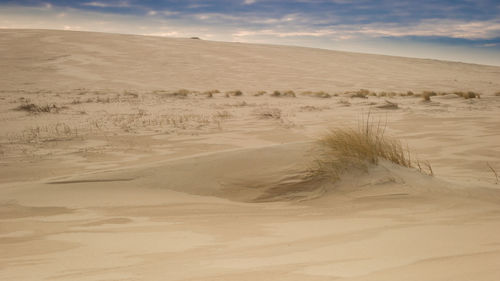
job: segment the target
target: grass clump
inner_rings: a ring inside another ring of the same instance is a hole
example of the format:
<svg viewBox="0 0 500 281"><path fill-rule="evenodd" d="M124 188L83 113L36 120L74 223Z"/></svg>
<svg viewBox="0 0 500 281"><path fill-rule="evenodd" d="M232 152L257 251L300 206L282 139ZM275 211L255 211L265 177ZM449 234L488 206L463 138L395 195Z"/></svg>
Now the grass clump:
<svg viewBox="0 0 500 281"><path fill-rule="evenodd" d="M32 103L26 102L24 102L24 103L15 108L15 110L20 111L25 111L31 113L58 113L62 108L54 104L50 104L40 105Z"/></svg>
<svg viewBox="0 0 500 281"><path fill-rule="evenodd" d="M321 149L321 155L317 161L317 166L314 171L320 175L330 177L336 180L340 179L340 176L348 170L355 169L367 170L370 165L377 165L380 159L384 159L396 164L406 167L413 168L410 150L404 146L400 140L385 135L385 126L381 126L380 122L376 124L371 123L369 119L356 128L338 128L332 130L318 141ZM431 166L427 162L423 162L428 166L427 172L429 175L433 174ZM422 173L420 162L416 162Z"/></svg>
<svg viewBox="0 0 500 281"><path fill-rule="evenodd" d="M291 90L286 90L288 91L281 92L277 90L276 90L270 95L273 97L296 97L296 96L295 92Z"/></svg>
<svg viewBox="0 0 500 281"><path fill-rule="evenodd" d="M227 91L225 94L226 97L235 96L242 96L243 94L244 93L240 90L234 90L232 91Z"/></svg>
<svg viewBox="0 0 500 281"><path fill-rule="evenodd" d="M329 93L322 91L313 92L309 91L305 91L307 92L303 92L302 95L306 95L319 98L331 98L331 95Z"/></svg>
<svg viewBox="0 0 500 281"><path fill-rule="evenodd" d="M371 92L369 90L365 89L361 89L355 92L351 95L351 98L361 98L365 99L368 98L368 94L369 96Z"/></svg>
<svg viewBox="0 0 500 281"><path fill-rule="evenodd" d="M431 100L431 96L437 96L437 93L433 91L424 91L421 95L424 102L430 102Z"/></svg>
<svg viewBox="0 0 500 281"><path fill-rule="evenodd" d="M283 94L279 91L275 90L275 92L274 90L272 94L271 92L271 96L274 97L279 97Z"/></svg>
<svg viewBox="0 0 500 281"><path fill-rule="evenodd" d="M480 98L480 94L472 91L467 91L469 92L454 92L455 95L462 97L465 99L469 99L478 98L478 99Z"/></svg>
<svg viewBox="0 0 500 281"><path fill-rule="evenodd" d="M216 89L212 90L210 90L203 92L203 96L204 95L208 98L212 98L214 94L219 93L220 93L220 91Z"/></svg>

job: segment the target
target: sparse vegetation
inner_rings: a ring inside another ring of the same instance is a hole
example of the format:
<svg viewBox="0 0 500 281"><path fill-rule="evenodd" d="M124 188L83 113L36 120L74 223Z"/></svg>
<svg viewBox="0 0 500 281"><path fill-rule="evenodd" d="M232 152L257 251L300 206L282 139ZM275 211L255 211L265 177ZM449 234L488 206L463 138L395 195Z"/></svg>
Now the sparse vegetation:
<svg viewBox="0 0 500 281"><path fill-rule="evenodd" d="M78 136L78 130L65 123L59 122L58 123L45 125L32 126L24 130L18 134L10 135L10 141L14 143L38 143L50 141L70 140Z"/></svg>
<svg viewBox="0 0 500 281"><path fill-rule="evenodd" d="M219 93L220 93L220 91L216 89L214 90L210 90L203 92L204 93L202 94L207 96L207 98L212 98L214 94Z"/></svg>
<svg viewBox="0 0 500 281"><path fill-rule="evenodd" d="M320 98L331 98L331 95L329 93L322 91L313 92L309 91L305 91L307 92L303 92L302 95L305 95Z"/></svg>
<svg viewBox="0 0 500 281"><path fill-rule="evenodd" d="M261 96L266 94L268 92L264 91L259 91L255 93L254 96Z"/></svg>
<svg viewBox="0 0 500 281"><path fill-rule="evenodd" d="M369 165L377 165L380 159L384 159L396 164L409 168L413 167L410 151L397 139L385 135L385 127L379 123L375 124L371 123L369 118L356 128L339 128L331 130L327 135L320 139L319 144L321 148L321 155L317 161L317 166L311 171L322 176L330 177L337 181L342 174L351 169L356 169L367 170ZM424 162L428 164L428 174L432 176L433 172L429 162Z"/></svg>
<svg viewBox="0 0 500 281"><path fill-rule="evenodd" d="M240 90L235 90L231 91L228 91L224 94L226 94L226 97L233 96L242 96L243 94L244 93Z"/></svg>
<svg viewBox="0 0 500 281"><path fill-rule="evenodd" d="M276 108L263 108L256 110L255 113L259 118L264 119L281 119L282 115L282 111L280 109Z"/></svg>
<svg viewBox="0 0 500 281"><path fill-rule="evenodd" d="M467 91L469 92L454 92L453 94L457 95L458 96L463 97L465 99L480 98L480 94L472 91Z"/></svg>
<svg viewBox="0 0 500 281"><path fill-rule="evenodd" d="M301 106L300 109L301 111L312 112L317 111L321 111L325 109L327 109L327 107L320 107L308 105L304 106Z"/></svg>
<svg viewBox="0 0 500 281"><path fill-rule="evenodd" d="M20 111L25 111L31 113L58 113L62 108L58 106L55 104L51 104L39 105L34 103L24 102L22 104L15 108L15 110Z"/></svg>
<svg viewBox="0 0 500 281"><path fill-rule="evenodd" d="M431 100L431 96L437 96L437 93L433 91L425 91L421 94L423 101L428 102L432 101Z"/></svg>
<svg viewBox="0 0 500 281"><path fill-rule="evenodd" d="M273 97L280 97L281 96L281 92L276 90L270 95Z"/></svg>
<svg viewBox="0 0 500 281"><path fill-rule="evenodd" d="M363 89L361 89L357 91L352 94L351 93L351 98L364 98L364 99L368 98L368 94L369 96L371 92L369 90Z"/></svg>

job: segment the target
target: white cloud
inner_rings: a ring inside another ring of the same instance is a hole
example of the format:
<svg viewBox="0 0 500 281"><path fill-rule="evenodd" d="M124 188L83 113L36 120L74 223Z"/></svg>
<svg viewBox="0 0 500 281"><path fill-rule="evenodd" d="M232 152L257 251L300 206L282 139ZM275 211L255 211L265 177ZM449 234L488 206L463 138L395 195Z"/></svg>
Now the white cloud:
<svg viewBox="0 0 500 281"><path fill-rule="evenodd" d="M377 24L377 23L361 26L359 33L370 36L389 36L393 37L412 36L436 36L469 39L486 39L500 37L500 20L478 21L466 21L450 20L433 19L429 20L424 20L419 23L412 26L403 26L392 24Z"/></svg>
<svg viewBox="0 0 500 281"><path fill-rule="evenodd" d="M127 1L109 2L100 2L95 1L91 2L87 2L82 4L82 5L87 6L104 8L115 7L131 7L132 5Z"/></svg>
<svg viewBox="0 0 500 281"><path fill-rule="evenodd" d="M500 20L480 21L471 21L471 22L451 20L425 20L417 24L410 26L409 25L403 26L399 24L389 23L376 23L361 25L333 25L319 29L315 29L306 25L287 25L281 28L275 29L266 28L256 29L247 29L239 30L232 35L236 37L267 36L284 37L330 37L337 40L346 40L355 38L366 37L376 38L379 37L403 37L407 36L426 37L445 37L467 39L471 40L480 39L490 39L500 37ZM294 21L294 17L290 16L277 20L268 20L264 22L270 25L280 22Z"/></svg>
<svg viewBox="0 0 500 281"><path fill-rule="evenodd" d="M246 5L250 5L255 3L257 1L255 0L244 0L244 4Z"/></svg>
<svg viewBox="0 0 500 281"><path fill-rule="evenodd" d="M319 37L337 34L337 32L330 30L303 31L294 31L290 32L284 31L278 31L270 29L263 30L241 30L233 34L233 37L237 37L260 36L274 36L282 38L289 37L304 37L302 36Z"/></svg>

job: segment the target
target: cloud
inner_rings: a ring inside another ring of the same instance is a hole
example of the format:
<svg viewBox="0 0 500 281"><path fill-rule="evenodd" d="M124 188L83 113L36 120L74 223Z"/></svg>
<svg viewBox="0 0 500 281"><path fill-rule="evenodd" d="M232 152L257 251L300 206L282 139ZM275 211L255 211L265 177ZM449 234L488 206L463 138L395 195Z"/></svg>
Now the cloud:
<svg viewBox="0 0 500 281"><path fill-rule="evenodd" d="M428 20L424 20L414 25L403 26L394 24L377 23L365 25L361 27L358 33L376 37L379 36L399 37L408 36L420 36L424 37L433 36L468 39L488 39L500 37L500 20L476 21L465 21L442 19L430 19Z"/></svg>
<svg viewBox="0 0 500 281"><path fill-rule="evenodd" d="M256 3L256 0L244 0L244 4L246 5L250 5Z"/></svg>
<svg viewBox="0 0 500 281"><path fill-rule="evenodd" d="M319 37L331 35L336 34L336 32L332 30L328 30L306 31L300 31L292 32L278 31L270 29L265 30L241 30L233 34L233 37L237 37L260 36L274 36L282 38L289 37L301 37L305 36L314 37Z"/></svg>
<svg viewBox="0 0 500 281"><path fill-rule="evenodd" d="M412 25L405 25L393 23L372 23L359 25L347 24L332 25L319 28L313 26L297 24L286 24L287 20L293 21L294 17L286 17L279 20L274 19L267 20L268 25L263 28L245 29L240 29L232 35L236 37L269 36L282 37L327 37L337 40L343 40L366 37L373 38L396 37L436 37L451 38L473 40L480 40L500 38L500 20L478 21L467 21L431 19L422 21ZM267 28L265 27L279 26L279 28ZM277 25L280 21L284 25Z"/></svg>
<svg viewBox="0 0 500 281"><path fill-rule="evenodd" d="M87 2L82 4L84 6L94 7L103 8L117 8L132 7L132 6L128 1L110 2L100 2L95 1L91 2Z"/></svg>

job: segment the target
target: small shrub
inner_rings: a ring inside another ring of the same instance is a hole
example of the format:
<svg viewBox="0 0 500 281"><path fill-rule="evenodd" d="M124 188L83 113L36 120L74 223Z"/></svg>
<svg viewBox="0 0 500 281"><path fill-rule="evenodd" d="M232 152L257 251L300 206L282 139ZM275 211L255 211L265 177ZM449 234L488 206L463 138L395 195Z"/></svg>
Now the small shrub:
<svg viewBox="0 0 500 281"><path fill-rule="evenodd" d="M268 92L264 91L258 91L258 92L253 95L256 96L261 96L266 94Z"/></svg>
<svg viewBox="0 0 500 281"><path fill-rule="evenodd" d="M296 97L296 95L294 91L290 90L286 91L283 93L284 98L285 97Z"/></svg>
<svg viewBox="0 0 500 281"><path fill-rule="evenodd" d="M500 96L500 91L499 91L494 94L496 96Z"/></svg>
<svg viewBox="0 0 500 281"><path fill-rule="evenodd" d="M408 96L412 96L415 94L411 91L409 91L405 94Z"/></svg>

